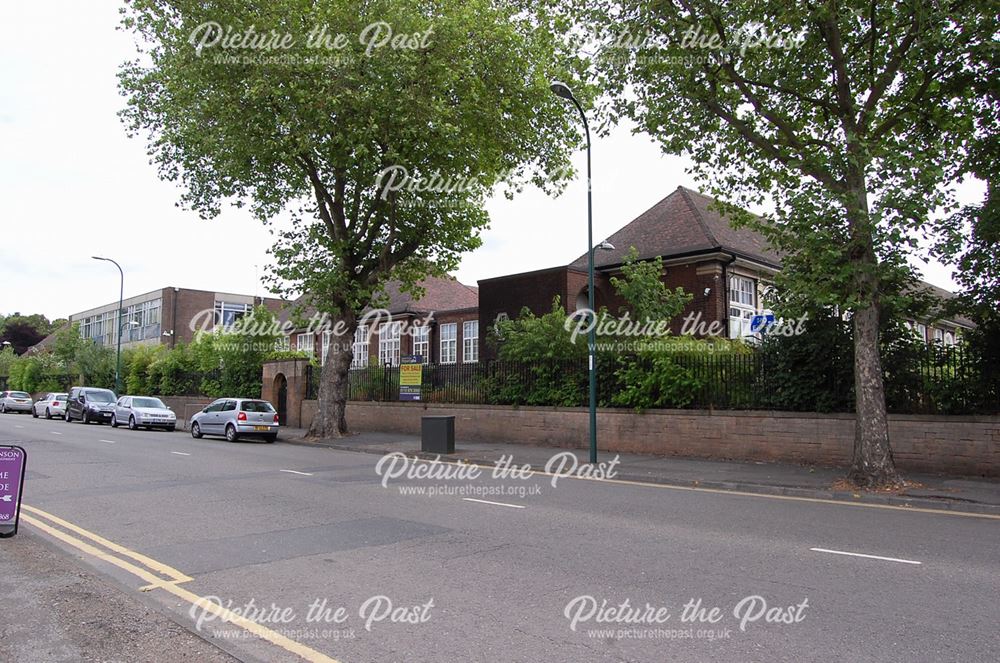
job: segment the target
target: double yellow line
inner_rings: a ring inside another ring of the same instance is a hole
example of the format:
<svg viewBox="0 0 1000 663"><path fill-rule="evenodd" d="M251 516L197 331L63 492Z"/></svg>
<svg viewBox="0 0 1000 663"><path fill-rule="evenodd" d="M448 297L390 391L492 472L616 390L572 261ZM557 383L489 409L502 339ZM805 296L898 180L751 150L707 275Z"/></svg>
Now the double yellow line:
<svg viewBox="0 0 1000 663"><path fill-rule="evenodd" d="M338 661L251 620L245 618L211 600L180 587L181 583L189 582L194 579L170 566L122 546L49 513L22 503L21 519L43 532L95 558L113 565L147 582L139 591L163 590L199 609L212 614L219 619L239 627L311 663L339 663Z"/></svg>

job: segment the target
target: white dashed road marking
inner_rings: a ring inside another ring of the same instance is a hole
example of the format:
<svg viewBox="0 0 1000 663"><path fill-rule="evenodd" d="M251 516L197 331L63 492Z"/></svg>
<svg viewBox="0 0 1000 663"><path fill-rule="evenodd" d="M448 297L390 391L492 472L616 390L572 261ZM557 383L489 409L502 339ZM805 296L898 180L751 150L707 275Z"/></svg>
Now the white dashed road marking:
<svg viewBox="0 0 1000 663"><path fill-rule="evenodd" d="M485 504L501 506L512 508L522 509L526 508L525 506L498 502L471 498L461 498L465 501L467 501Z"/></svg>
<svg viewBox="0 0 1000 663"><path fill-rule="evenodd" d="M171 451L172 454L184 456L189 456L192 454L188 453L182 452Z"/></svg>
<svg viewBox="0 0 1000 663"><path fill-rule="evenodd" d="M282 469L280 472L296 474L296 475L309 476L313 476L313 474L311 473L301 472L299 471Z"/></svg>
<svg viewBox="0 0 1000 663"><path fill-rule="evenodd" d="M811 551L828 553L833 554L865 558L886 561L916 565L921 565L922 563L918 561L909 560L859 553L833 550L821 548L810 548Z"/></svg>

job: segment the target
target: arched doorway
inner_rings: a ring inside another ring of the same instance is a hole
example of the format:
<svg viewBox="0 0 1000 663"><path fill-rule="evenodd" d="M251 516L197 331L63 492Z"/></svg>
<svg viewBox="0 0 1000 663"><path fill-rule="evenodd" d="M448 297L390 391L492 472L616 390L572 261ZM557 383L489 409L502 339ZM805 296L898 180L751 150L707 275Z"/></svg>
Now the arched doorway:
<svg viewBox="0 0 1000 663"><path fill-rule="evenodd" d="M281 372L275 376L273 385L276 397L276 401L275 405L277 409L279 420L279 424L283 426L287 425L287 406L288 384L286 377Z"/></svg>

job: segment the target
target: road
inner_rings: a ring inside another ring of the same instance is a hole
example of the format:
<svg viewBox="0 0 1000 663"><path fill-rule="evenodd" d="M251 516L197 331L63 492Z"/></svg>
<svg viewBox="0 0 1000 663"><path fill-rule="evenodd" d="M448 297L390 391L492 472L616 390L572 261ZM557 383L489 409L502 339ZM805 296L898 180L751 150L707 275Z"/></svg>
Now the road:
<svg viewBox="0 0 1000 663"><path fill-rule="evenodd" d="M290 444L193 439L186 433L146 432L0 415L0 444L20 443L29 453L22 526L90 565L107 580L135 593L244 661L831 661L1000 661L1000 519L568 478L493 476L382 479L377 471L378 456ZM430 472L469 473L459 465L412 465Z"/></svg>

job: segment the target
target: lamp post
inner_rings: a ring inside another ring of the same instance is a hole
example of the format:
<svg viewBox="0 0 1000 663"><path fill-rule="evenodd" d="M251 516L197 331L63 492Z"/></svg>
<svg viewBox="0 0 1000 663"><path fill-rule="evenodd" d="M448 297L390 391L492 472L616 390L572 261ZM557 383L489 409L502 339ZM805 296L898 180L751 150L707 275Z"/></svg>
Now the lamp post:
<svg viewBox="0 0 1000 663"><path fill-rule="evenodd" d="M110 262L116 266L120 274L120 292L119 305L117 313L117 345L116 358L115 381L115 393L120 393L121 346L122 324L123 284L124 279L123 275L123 271L120 265L112 259L103 257L92 256L93 259L97 260Z"/></svg>
<svg viewBox="0 0 1000 663"><path fill-rule="evenodd" d="M559 81L551 81L550 88L554 94L573 103L579 112L584 125L587 145L587 191L588 213L588 304L591 315L595 315L594 260L594 250L592 226L592 198L591 141L588 122L584 110L567 85ZM597 463L596 391L596 324L591 324L588 334L589 410L589 437L590 463Z"/></svg>

